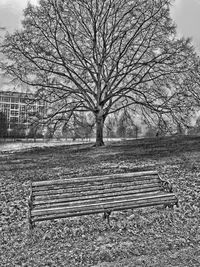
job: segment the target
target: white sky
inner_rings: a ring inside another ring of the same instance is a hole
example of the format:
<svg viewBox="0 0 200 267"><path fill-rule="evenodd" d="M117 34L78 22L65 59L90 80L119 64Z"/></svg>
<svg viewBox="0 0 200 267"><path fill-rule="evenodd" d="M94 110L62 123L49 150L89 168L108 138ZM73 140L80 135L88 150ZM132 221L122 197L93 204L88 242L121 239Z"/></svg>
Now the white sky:
<svg viewBox="0 0 200 267"><path fill-rule="evenodd" d="M28 2L35 4L39 1L37 0L0 0L0 27L6 27L8 31L11 31L20 27L21 22L23 14L23 10L27 5Z"/></svg>
<svg viewBox="0 0 200 267"><path fill-rule="evenodd" d="M200 22L200 0L175 0L174 6L171 11L171 13L172 17L177 25L177 30L179 34L179 35L187 37L192 37L194 46L195 46L199 53L200 51L200 28L199 30Z"/></svg>

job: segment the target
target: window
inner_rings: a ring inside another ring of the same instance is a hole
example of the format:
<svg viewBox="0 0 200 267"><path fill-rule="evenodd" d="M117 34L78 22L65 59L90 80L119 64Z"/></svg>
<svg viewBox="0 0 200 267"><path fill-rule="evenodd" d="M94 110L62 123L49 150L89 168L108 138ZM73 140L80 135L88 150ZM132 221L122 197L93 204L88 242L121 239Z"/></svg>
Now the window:
<svg viewBox="0 0 200 267"><path fill-rule="evenodd" d="M19 105L17 104L11 104L11 109L18 109Z"/></svg>
<svg viewBox="0 0 200 267"><path fill-rule="evenodd" d="M21 105L20 108L21 111L25 111L26 110L26 106L25 105Z"/></svg>
<svg viewBox="0 0 200 267"><path fill-rule="evenodd" d="M19 102L19 98L13 97L11 99L12 104L13 103L18 103Z"/></svg>
<svg viewBox="0 0 200 267"><path fill-rule="evenodd" d="M2 110L5 111L9 111L10 109L10 105L8 104L2 104Z"/></svg>
<svg viewBox="0 0 200 267"><path fill-rule="evenodd" d="M2 97L2 102L10 102L10 97Z"/></svg>
<svg viewBox="0 0 200 267"><path fill-rule="evenodd" d="M10 110L5 109L4 112L5 114L9 114L10 112Z"/></svg>
<svg viewBox="0 0 200 267"><path fill-rule="evenodd" d="M3 104L3 107L6 109L10 109L10 104Z"/></svg>
<svg viewBox="0 0 200 267"><path fill-rule="evenodd" d="M19 113L17 112L19 111L11 110L11 115L16 116L18 116Z"/></svg>
<svg viewBox="0 0 200 267"><path fill-rule="evenodd" d="M22 103L26 103L26 99L24 98L20 98L20 102Z"/></svg>
<svg viewBox="0 0 200 267"><path fill-rule="evenodd" d="M18 117L10 117L10 122L14 123L18 122Z"/></svg>

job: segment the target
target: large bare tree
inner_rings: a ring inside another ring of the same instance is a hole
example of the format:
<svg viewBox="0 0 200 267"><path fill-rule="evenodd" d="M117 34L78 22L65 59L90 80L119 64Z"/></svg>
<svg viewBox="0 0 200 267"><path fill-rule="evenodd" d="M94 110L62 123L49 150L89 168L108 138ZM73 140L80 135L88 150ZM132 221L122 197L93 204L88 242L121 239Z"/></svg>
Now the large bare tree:
<svg viewBox="0 0 200 267"><path fill-rule="evenodd" d="M34 87L37 92L37 96L49 101L54 106L54 115L63 114L70 110L92 112L96 121L96 145L103 145L103 128L105 120L108 115L128 106L133 106L147 115L152 112L171 115L182 112L181 100L185 93L185 89L180 85L184 75L193 68L194 63L191 56L193 52L188 40L180 40L176 38L175 26L170 18L170 0L46 0L41 0L39 6L33 6L29 4L24 13L23 29L7 36L2 48L3 53L8 57L3 66L7 73L26 84Z"/></svg>

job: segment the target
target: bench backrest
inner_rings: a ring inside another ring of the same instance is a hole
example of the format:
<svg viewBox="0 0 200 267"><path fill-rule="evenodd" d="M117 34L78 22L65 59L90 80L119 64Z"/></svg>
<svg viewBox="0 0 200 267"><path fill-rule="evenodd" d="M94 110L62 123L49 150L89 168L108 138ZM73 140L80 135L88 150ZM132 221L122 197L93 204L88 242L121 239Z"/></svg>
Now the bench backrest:
<svg viewBox="0 0 200 267"><path fill-rule="evenodd" d="M84 177L78 178L73 178L61 180L41 181L32 183L32 198L34 198L34 205L51 204L60 203L64 201L72 202L77 200L81 201L86 200L90 198L102 198L112 196L114 197L126 195L125 196L136 194L151 194L152 192L159 191L163 190L162 183L161 179L159 177L157 172L153 171L149 171L147 172L128 173L99 176Z"/></svg>

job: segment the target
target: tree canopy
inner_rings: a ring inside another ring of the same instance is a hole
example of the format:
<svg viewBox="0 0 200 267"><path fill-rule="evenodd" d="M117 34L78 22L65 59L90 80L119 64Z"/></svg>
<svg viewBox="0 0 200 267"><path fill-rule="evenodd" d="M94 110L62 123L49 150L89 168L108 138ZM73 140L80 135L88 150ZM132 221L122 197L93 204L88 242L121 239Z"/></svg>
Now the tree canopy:
<svg viewBox="0 0 200 267"><path fill-rule="evenodd" d="M138 111L147 117L151 114L159 114L159 118L164 115L177 120L192 109L193 102L188 87L183 87L183 81L196 64L196 57L189 40L178 39L176 35L176 29L170 17L170 0L100 0L41 0L39 6L33 6L29 4L24 12L23 29L6 36L2 49L7 58L3 65L3 69L13 77L30 86L34 87L38 97L44 99L54 106L54 112L49 115L53 116L64 115L67 111L91 112L96 120L96 145L103 145L103 126L107 116L125 107L132 107L134 112Z"/></svg>

